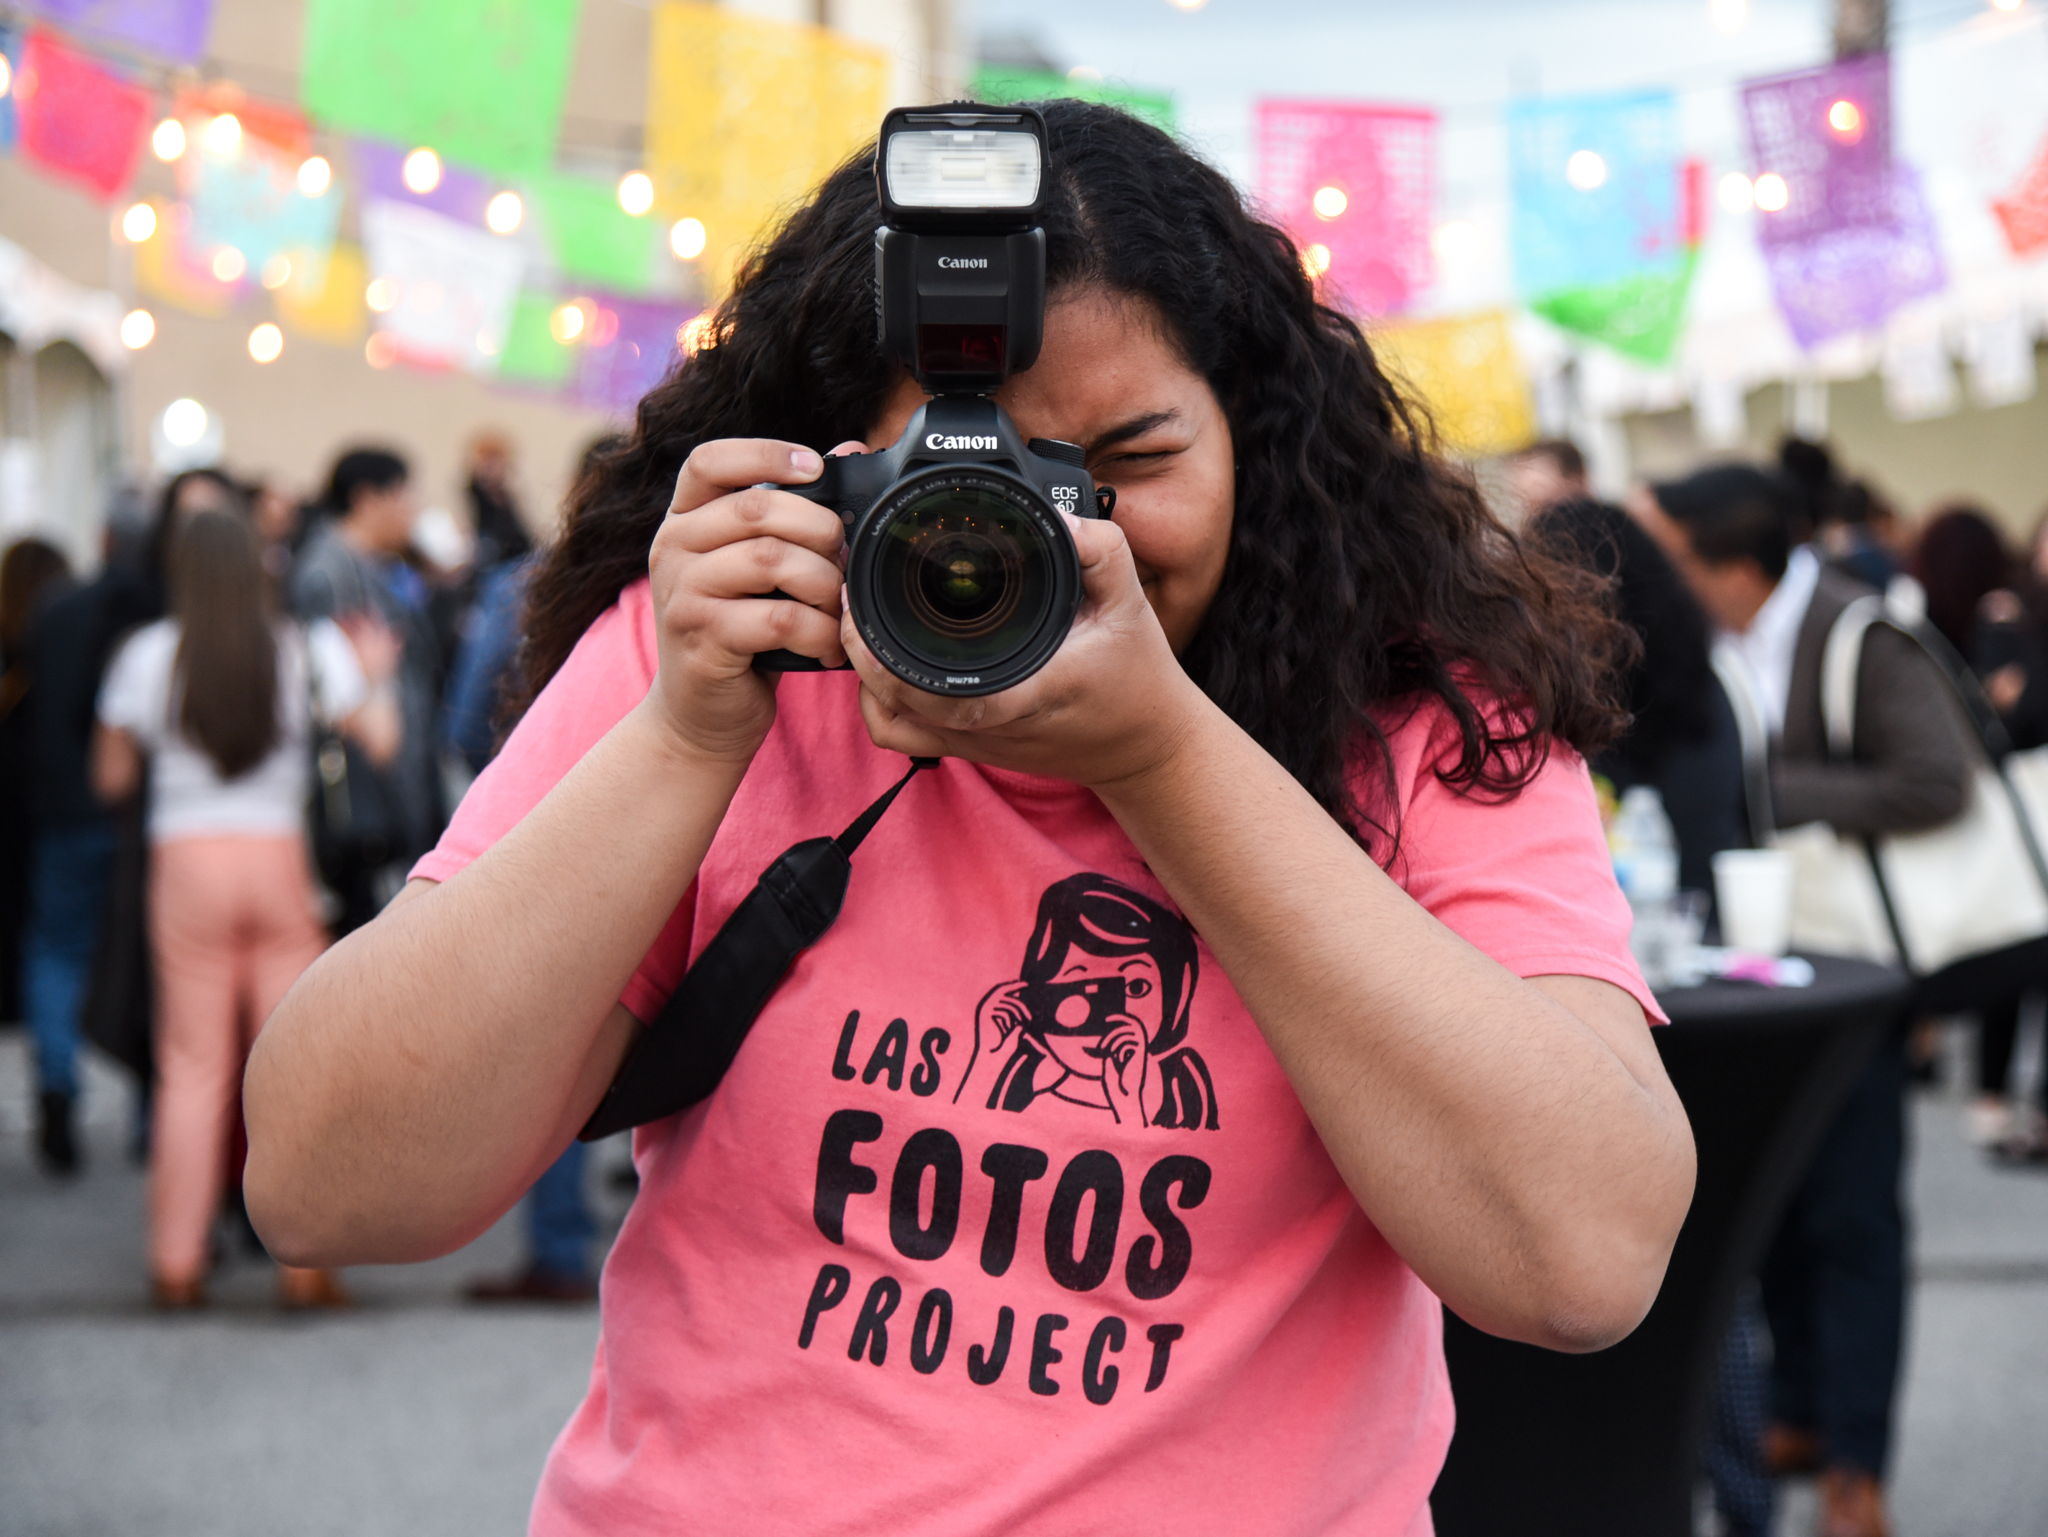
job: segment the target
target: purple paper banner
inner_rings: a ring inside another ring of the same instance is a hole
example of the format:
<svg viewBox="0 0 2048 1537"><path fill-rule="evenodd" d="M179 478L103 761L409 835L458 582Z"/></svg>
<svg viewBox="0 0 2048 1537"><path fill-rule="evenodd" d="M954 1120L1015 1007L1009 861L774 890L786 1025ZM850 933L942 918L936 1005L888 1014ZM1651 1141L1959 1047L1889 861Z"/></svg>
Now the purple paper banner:
<svg viewBox="0 0 2048 1537"><path fill-rule="evenodd" d="M205 56L212 20L213 0L23 0L22 8L83 38L122 42L151 53L183 63L197 63Z"/></svg>
<svg viewBox="0 0 2048 1537"><path fill-rule="evenodd" d="M1871 54L1794 73L1750 81L1743 86L1743 110L1749 138L1752 177L1774 174L1784 179L1788 195L1784 208L1760 212L1758 238L1766 248L1832 231L1887 222L1893 204L1890 56Z"/></svg>
<svg viewBox="0 0 2048 1537"><path fill-rule="evenodd" d="M406 186L402 167L412 148L376 140L357 139L350 141L350 153L358 176L357 196L425 208L462 223L483 228L485 211L494 189L481 175L442 160L440 182L426 194L415 193Z"/></svg>
<svg viewBox="0 0 2048 1537"><path fill-rule="evenodd" d="M577 403L600 410L629 414L645 394L662 380L678 356L678 332L693 312L671 302L636 300L610 295L592 296L597 315L582 349L573 391Z"/></svg>
<svg viewBox="0 0 2048 1537"><path fill-rule="evenodd" d="M1947 280L1936 229L1917 174L1909 167L1898 167L1878 219L1821 231L1802 240L1773 242L1763 249L1777 303L1797 344L1804 350L1838 335L1878 328L1905 303L1942 291Z"/></svg>

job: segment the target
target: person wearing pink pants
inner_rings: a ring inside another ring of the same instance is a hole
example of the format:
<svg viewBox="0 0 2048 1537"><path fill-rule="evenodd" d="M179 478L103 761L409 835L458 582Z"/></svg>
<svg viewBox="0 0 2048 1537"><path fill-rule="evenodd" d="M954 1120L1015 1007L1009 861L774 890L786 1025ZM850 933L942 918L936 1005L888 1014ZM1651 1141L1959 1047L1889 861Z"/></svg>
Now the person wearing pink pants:
<svg viewBox="0 0 2048 1537"><path fill-rule="evenodd" d="M156 1064L148 1245L151 1274L163 1283L197 1282L206 1273L211 1229L224 1191L242 1070L255 1035L290 986L327 945L302 836L258 833L174 837L153 844L149 893L149 923L156 987L155 1048ZM287 1290L314 1290L317 1284L286 1277Z"/></svg>
<svg viewBox="0 0 2048 1537"><path fill-rule="evenodd" d="M354 643L330 622L293 630L274 621L253 527L241 512L196 513L175 530L170 556L171 616L131 635L114 659L99 697L94 786L105 800L124 799L149 775L149 923L156 987L154 1116L147 1248L154 1299L161 1308L202 1305L212 1229L226 1185L241 1075L256 1033L294 981L327 945L302 825L310 786L310 736L315 708L361 742L373 760L387 761L397 742L397 713L387 685L398 654L388 631L365 631ZM346 1299L329 1272L280 1267L280 1291L287 1305L332 1305Z"/></svg>

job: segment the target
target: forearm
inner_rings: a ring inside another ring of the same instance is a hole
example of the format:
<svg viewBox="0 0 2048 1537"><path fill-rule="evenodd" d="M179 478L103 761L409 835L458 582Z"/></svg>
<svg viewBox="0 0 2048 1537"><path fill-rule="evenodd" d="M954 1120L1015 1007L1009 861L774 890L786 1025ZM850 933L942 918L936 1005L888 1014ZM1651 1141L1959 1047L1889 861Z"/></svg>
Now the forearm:
<svg viewBox="0 0 2048 1537"><path fill-rule="evenodd" d="M417 890L323 956L292 990L259 1037L247 1078L250 1207L266 1237L296 1262L397 1261L425 1258L465 1242L510 1206L590 1112L627 1042L615 1011L620 992L694 877L743 770L678 753L644 708L629 714L503 839L443 885Z"/></svg>
<svg viewBox="0 0 2048 1537"><path fill-rule="evenodd" d="M1103 788L1103 798L1222 964L1268 1040L1346 1183L1383 1234L1445 1302L1481 1328L1551 1346L1589 1346L1625 1331L1653 1295L1690 1193L1691 1153L1682 1113L1644 1032L1638 1049L1618 1050L1565 1006L1468 945L1412 901L1262 749L1206 702L1174 755L1145 778Z"/></svg>
<svg viewBox="0 0 2048 1537"><path fill-rule="evenodd" d="M1938 774L1916 773L1912 766L1808 762L1778 764L1772 771L1773 816L1782 828L1823 820L1844 833L1866 835L1887 832L1905 832L1939 824L1960 809L1952 781Z"/></svg>

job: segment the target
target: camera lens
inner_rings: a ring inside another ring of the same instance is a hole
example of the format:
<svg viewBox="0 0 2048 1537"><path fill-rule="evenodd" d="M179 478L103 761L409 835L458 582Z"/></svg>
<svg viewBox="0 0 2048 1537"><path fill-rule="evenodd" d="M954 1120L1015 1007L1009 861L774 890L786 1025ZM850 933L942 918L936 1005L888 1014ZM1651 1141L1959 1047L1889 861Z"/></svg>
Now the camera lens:
<svg viewBox="0 0 2048 1537"><path fill-rule="evenodd" d="M946 477L900 501L889 515L877 554L872 589L886 627L910 650L951 674L984 674L1014 660L1044 628L1054 603L1056 556L1044 518L1034 515L1008 487Z"/></svg>

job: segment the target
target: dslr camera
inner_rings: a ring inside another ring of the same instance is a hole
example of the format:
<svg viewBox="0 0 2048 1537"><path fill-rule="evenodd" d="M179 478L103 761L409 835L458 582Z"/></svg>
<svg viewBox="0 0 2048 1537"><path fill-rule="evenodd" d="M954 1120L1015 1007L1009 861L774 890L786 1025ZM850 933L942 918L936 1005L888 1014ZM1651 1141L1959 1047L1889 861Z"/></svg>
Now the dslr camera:
<svg viewBox="0 0 2048 1537"><path fill-rule="evenodd" d="M1030 367L1041 347L1045 301L1045 235L1036 222L1050 170L1044 123L1035 109L962 104L892 110L884 119L875 161L884 220L875 240L879 344L889 357L904 364L929 396L895 444L876 453L829 457L817 482L782 489L835 510L846 525L848 607L861 636L881 665L916 688L945 696L983 696L1021 683L1050 661L1071 628L1081 597L1078 553L1062 515L1108 517L1115 494L1093 485L1079 444L1023 437L991 395L1014 371ZM763 671L821 670L821 663L787 652L771 652L755 661Z"/></svg>

